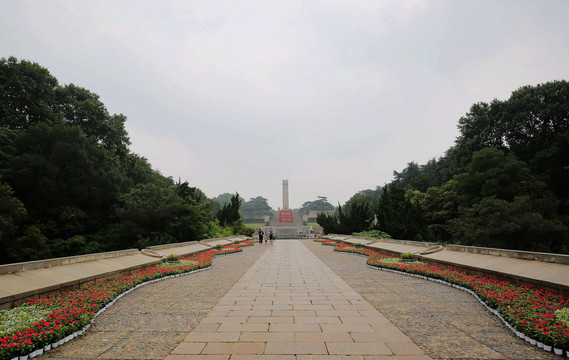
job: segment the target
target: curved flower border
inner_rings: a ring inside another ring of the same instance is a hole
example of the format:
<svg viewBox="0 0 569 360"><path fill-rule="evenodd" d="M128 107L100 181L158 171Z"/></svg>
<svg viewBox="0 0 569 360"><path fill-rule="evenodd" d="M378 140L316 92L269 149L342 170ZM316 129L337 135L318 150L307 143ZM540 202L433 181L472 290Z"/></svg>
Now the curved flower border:
<svg viewBox="0 0 569 360"><path fill-rule="evenodd" d="M90 325L94 319L123 296L142 286L166 279L186 275L211 268L213 257L233 254L243 251L241 247L252 246L252 242L244 241L237 244L226 245L219 249L211 249L196 255L188 256L181 260L193 260L194 263L177 266L163 267L159 265L145 268L128 275L90 282L81 286L78 290L53 294L24 302L25 305L36 305L53 311L48 316L28 328L20 330L0 338L0 360L26 360L42 354L82 334L89 329Z"/></svg>
<svg viewBox="0 0 569 360"><path fill-rule="evenodd" d="M314 240L326 245L335 246L334 251L359 254L368 257L366 265L372 268L420 278L448 285L467 292L474 296L491 312L500 318L508 328L519 337L536 346L547 351L553 351L558 355L565 355L569 358L569 326L556 318L555 311L569 307L569 298L554 293L524 285L516 285L506 281L501 281L485 277L477 277L458 270L452 270L444 266L424 263L387 263L380 261L391 257L380 253L376 250L367 248L362 249L356 248L350 244L329 240Z"/></svg>

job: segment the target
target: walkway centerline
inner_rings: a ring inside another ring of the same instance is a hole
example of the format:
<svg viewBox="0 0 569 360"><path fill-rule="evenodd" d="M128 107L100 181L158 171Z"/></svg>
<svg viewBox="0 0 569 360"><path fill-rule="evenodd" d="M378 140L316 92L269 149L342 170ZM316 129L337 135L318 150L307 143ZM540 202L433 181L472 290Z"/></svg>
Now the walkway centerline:
<svg viewBox="0 0 569 360"><path fill-rule="evenodd" d="M319 259L297 240L278 241L273 245L255 245L271 247L245 274L172 352L165 360L218 359L299 359L339 359L351 354L350 359L380 359L386 356L390 359L423 360L431 359L395 326Z"/></svg>

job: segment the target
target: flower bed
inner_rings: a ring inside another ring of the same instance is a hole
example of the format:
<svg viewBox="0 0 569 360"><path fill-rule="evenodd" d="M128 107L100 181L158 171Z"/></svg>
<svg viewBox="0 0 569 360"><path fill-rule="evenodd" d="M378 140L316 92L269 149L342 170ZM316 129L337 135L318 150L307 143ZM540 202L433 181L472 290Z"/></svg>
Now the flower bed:
<svg viewBox="0 0 569 360"><path fill-rule="evenodd" d="M367 264L370 266L419 276L450 284L468 291L475 295L505 322L518 336L523 337L531 343L541 343L541 347L551 351L551 347L555 348L557 354L563 354L562 349L569 357L569 325L562 321L567 310L561 310L569 307L569 299L560 295L523 285L518 285L485 277L477 277L458 270L453 270L444 266L417 262L413 263L402 263L398 261L384 261L392 257L384 255L373 249L357 249L349 244L339 243L334 251L350 252L368 255ZM556 316L556 312L562 315Z"/></svg>
<svg viewBox="0 0 569 360"><path fill-rule="evenodd" d="M119 297L145 283L152 282L166 277L177 276L210 267L214 256L231 254L242 251L242 247L254 245L248 241L225 246L221 249L214 249L181 259L179 265L170 264L166 266L159 265L146 268L129 275L91 282L82 286L76 291L62 292L28 301L2 313L0 325L0 360L14 359L19 357L26 358L30 353L34 356L59 345L82 333L96 316L110 305ZM21 327L22 321L29 321L32 315L25 309L34 309L35 313L44 312L35 319L31 318L34 323Z"/></svg>

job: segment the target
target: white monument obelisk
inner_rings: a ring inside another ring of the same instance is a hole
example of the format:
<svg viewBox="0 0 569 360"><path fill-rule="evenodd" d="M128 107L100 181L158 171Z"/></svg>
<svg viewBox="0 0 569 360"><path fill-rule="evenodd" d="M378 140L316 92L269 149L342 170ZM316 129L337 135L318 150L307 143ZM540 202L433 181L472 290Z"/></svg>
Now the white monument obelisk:
<svg viewBox="0 0 569 360"><path fill-rule="evenodd" d="M282 184L283 186L283 210L288 210L289 208L289 203L288 184L288 180L283 180Z"/></svg>

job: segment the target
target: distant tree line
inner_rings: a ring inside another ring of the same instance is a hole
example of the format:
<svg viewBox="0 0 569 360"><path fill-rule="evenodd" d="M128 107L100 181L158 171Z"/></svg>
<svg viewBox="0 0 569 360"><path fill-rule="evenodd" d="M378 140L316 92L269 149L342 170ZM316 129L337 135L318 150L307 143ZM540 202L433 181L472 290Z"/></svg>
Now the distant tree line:
<svg viewBox="0 0 569 360"><path fill-rule="evenodd" d="M63 85L46 69L35 63L10 57L0 59L0 249L0 264L129 248L142 248L152 245L200 239L246 232L236 213L240 204L232 199L230 207L223 207L215 200L208 199L200 189L164 176L152 168L146 159L130 151L130 141L125 127L126 115L110 114L97 95L73 84Z"/></svg>
<svg viewBox="0 0 569 360"><path fill-rule="evenodd" d="M506 101L494 100L490 103L478 102L457 122L460 133L454 144L441 158L433 159L421 166L412 161L400 172L394 171L394 180L382 187L357 193L331 216L320 215L318 220L326 232L348 233L373 229L387 232L394 238L559 253L569 253L569 83L565 81L554 81L534 86L525 86L517 90Z"/></svg>

